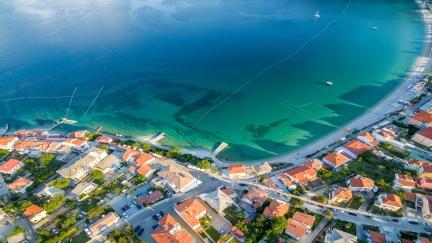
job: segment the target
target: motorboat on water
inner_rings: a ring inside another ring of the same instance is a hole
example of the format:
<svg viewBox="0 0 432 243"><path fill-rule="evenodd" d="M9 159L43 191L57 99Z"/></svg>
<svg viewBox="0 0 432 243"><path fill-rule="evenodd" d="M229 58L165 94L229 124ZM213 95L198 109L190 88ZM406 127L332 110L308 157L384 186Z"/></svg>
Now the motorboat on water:
<svg viewBox="0 0 432 243"><path fill-rule="evenodd" d="M314 16L316 19L320 18L320 14L318 9Z"/></svg>
<svg viewBox="0 0 432 243"><path fill-rule="evenodd" d="M330 81L326 81L325 84L329 86L335 85L334 84L334 83Z"/></svg>

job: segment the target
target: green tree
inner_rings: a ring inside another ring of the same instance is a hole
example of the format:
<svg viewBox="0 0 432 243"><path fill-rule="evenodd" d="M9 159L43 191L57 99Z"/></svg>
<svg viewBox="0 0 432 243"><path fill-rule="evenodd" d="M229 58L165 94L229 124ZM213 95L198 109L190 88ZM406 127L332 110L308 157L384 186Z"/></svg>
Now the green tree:
<svg viewBox="0 0 432 243"><path fill-rule="evenodd" d="M66 199L64 195L58 195L60 196L56 196L47 201L43 206L44 210L48 212L46 213L51 213L55 211L61 207L65 201Z"/></svg>
<svg viewBox="0 0 432 243"><path fill-rule="evenodd" d="M296 198L292 197L294 198L291 198L290 203L293 208L297 208L302 206L304 204L303 200Z"/></svg>
<svg viewBox="0 0 432 243"><path fill-rule="evenodd" d="M181 151L181 148L179 147L175 147L173 148L168 152L166 157L171 158L176 158L180 155Z"/></svg>
<svg viewBox="0 0 432 243"><path fill-rule="evenodd" d="M72 181L68 178L60 178L56 180L55 179L52 183L52 186L59 189L64 189L68 187L69 187L69 186L71 182Z"/></svg>
<svg viewBox="0 0 432 243"><path fill-rule="evenodd" d="M73 213L66 215L62 215L58 217L58 218L59 223L63 229L65 229L73 225L77 222L77 213Z"/></svg>
<svg viewBox="0 0 432 243"><path fill-rule="evenodd" d="M279 217L271 219L270 226L267 230L266 232L266 236L269 237L277 237L281 235L282 235L286 228L287 223L287 219L284 217Z"/></svg>
<svg viewBox="0 0 432 243"><path fill-rule="evenodd" d="M147 143L143 143L145 144L142 144L141 148L145 151L150 151L152 149L152 145Z"/></svg>
<svg viewBox="0 0 432 243"><path fill-rule="evenodd" d="M108 145L102 144L98 144L96 147L106 152L107 154L109 151L110 150Z"/></svg>
<svg viewBox="0 0 432 243"><path fill-rule="evenodd" d="M105 182L105 178L103 172L102 172L99 170L93 170L91 174L94 182L99 185L101 185Z"/></svg>
<svg viewBox="0 0 432 243"><path fill-rule="evenodd" d="M327 217L328 219L332 219L333 217L333 213L329 210L324 210L323 215Z"/></svg>
<svg viewBox="0 0 432 243"><path fill-rule="evenodd" d="M108 208L106 206L104 207L97 205L94 206L88 210L87 214L87 218L90 220L92 220L98 217L104 213Z"/></svg>
<svg viewBox="0 0 432 243"><path fill-rule="evenodd" d="M211 218L210 217L206 215L205 217L204 215L204 217L200 219L200 223L204 229L205 229L211 226L212 222Z"/></svg>
<svg viewBox="0 0 432 243"><path fill-rule="evenodd" d="M48 167L55 159L55 155L53 154L47 153L45 153L41 156L40 161L41 166L46 167Z"/></svg>
<svg viewBox="0 0 432 243"><path fill-rule="evenodd" d="M199 162L198 160L197 167L198 167L202 169L209 169L211 166L211 162L207 160L200 160Z"/></svg>
<svg viewBox="0 0 432 243"><path fill-rule="evenodd" d="M36 167L37 164L35 160L33 159L26 159L23 161L24 163L27 167L32 168Z"/></svg>

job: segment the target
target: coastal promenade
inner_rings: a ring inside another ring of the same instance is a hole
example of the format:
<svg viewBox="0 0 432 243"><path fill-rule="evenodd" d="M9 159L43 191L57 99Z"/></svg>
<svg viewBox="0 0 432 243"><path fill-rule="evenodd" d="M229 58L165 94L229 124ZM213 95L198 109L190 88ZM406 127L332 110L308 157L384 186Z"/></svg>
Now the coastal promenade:
<svg viewBox="0 0 432 243"><path fill-rule="evenodd" d="M266 161L269 163L285 162L298 163L303 163L307 157L338 142L342 138L350 138L351 134L346 131L359 130L364 129L372 126L388 117L391 113L399 110L403 108L403 104L398 103L399 100L409 101L419 95L411 89L427 72L432 65L430 57L432 45L432 14L429 10L422 9L422 1L416 1L421 8L421 11L425 25L425 39L422 53L417 59L407 77L395 90L376 105L368 110L367 112L342 128L335 131L325 136L310 144L306 145L301 148L287 154L276 156L271 158L251 161L247 161L248 164L257 164Z"/></svg>

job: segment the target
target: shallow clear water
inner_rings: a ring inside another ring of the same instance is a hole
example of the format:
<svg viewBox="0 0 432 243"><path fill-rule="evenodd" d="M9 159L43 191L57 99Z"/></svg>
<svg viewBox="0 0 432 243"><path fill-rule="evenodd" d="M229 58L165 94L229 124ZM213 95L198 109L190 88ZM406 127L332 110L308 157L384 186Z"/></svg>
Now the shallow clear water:
<svg viewBox="0 0 432 243"><path fill-rule="evenodd" d="M366 0L351 1L329 0L238 0L234 1L212 0L190 1L164 0L73 0L66 1L44 0L35 1L17 0L0 1L0 120L14 128L45 126L64 116L69 101L68 97L14 99L25 97L70 96L76 86L78 91L72 103L69 118L78 120L77 126L88 127L102 126L108 130L138 137L164 132L168 135L166 143L184 146L211 148L218 141L228 142L231 147L221 155L229 160L246 160L269 157L294 150L340 127L366 111L380 100L401 82L421 50L424 32L422 21L414 1ZM87 115L83 115L102 85L103 89ZM312 17L319 8L321 16L318 20ZM323 84L328 80L336 83L330 87ZM371 26L377 26L380 30L372 31Z"/></svg>

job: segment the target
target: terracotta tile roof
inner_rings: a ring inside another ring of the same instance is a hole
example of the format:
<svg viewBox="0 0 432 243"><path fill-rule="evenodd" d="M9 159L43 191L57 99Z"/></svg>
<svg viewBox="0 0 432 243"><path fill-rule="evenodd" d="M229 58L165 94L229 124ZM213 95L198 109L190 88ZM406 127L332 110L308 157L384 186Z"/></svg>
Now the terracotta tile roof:
<svg viewBox="0 0 432 243"><path fill-rule="evenodd" d="M67 138L65 141L65 143L72 144L70 145L77 146L82 146L86 144L87 142L87 140L83 139L71 138Z"/></svg>
<svg viewBox="0 0 432 243"><path fill-rule="evenodd" d="M419 238L419 239L421 243L432 243L432 240L422 237Z"/></svg>
<svg viewBox="0 0 432 243"><path fill-rule="evenodd" d="M284 173L280 173L276 175L282 182L286 187L290 187L290 186L294 185L294 182Z"/></svg>
<svg viewBox="0 0 432 243"><path fill-rule="evenodd" d="M100 135L102 136L97 137L95 141L97 142L104 143L112 143L113 139L111 137L104 135Z"/></svg>
<svg viewBox="0 0 432 243"><path fill-rule="evenodd" d="M362 132L359 136L365 140L369 142L369 144L373 146L376 146L380 143L368 132Z"/></svg>
<svg viewBox="0 0 432 243"><path fill-rule="evenodd" d="M136 150L132 149L127 149L123 154L122 156L123 160L127 161L131 159L133 157L137 155L139 153Z"/></svg>
<svg viewBox="0 0 432 243"><path fill-rule="evenodd" d="M31 205L25 209L24 213L23 213L27 218L31 218L35 216L44 211L44 209L43 208L38 206L34 204Z"/></svg>
<svg viewBox="0 0 432 243"><path fill-rule="evenodd" d="M176 206L176 211L179 212L186 222L194 228L199 225L200 226L199 218L203 216L206 212L206 208L203 204L203 203L198 200L200 199L194 198L189 198Z"/></svg>
<svg viewBox="0 0 432 243"><path fill-rule="evenodd" d="M152 238L158 243L185 243L194 242L194 240L190 234L184 229L181 226L170 214L166 214L159 222L161 226L155 230L154 230L152 234Z"/></svg>
<svg viewBox="0 0 432 243"><path fill-rule="evenodd" d="M382 204L394 207L398 207L400 208L402 207L402 203L399 196L395 194L392 194L388 193L386 194L382 194L378 197L380 197L382 201Z"/></svg>
<svg viewBox="0 0 432 243"><path fill-rule="evenodd" d="M412 202L416 202L417 196L415 193L409 191L405 191L406 199L408 201Z"/></svg>
<svg viewBox="0 0 432 243"><path fill-rule="evenodd" d="M427 138L432 139L432 127L427 127L429 128L426 128L422 130L421 130L418 132L417 133L422 136Z"/></svg>
<svg viewBox="0 0 432 243"><path fill-rule="evenodd" d="M351 160L350 159L350 158L346 156L341 153L337 152L332 152L323 157L323 159L328 161L329 162L334 166L336 167L346 163Z"/></svg>
<svg viewBox="0 0 432 243"><path fill-rule="evenodd" d="M306 185L308 181L315 180L317 176L317 173L312 169L306 166L302 165L301 165L286 171L284 172L295 181L303 185Z"/></svg>
<svg viewBox="0 0 432 243"><path fill-rule="evenodd" d="M374 186L374 181L369 178L365 177L360 177L356 178L350 178L349 180L351 187L366 188L372 189Z"/></svg>
<svg viewBox="0 0 432 243"><path fill-rule="evenodd" d="M424 111L419 111L421 112L417 112L413 117L412 115L411 119L416 121L420 123L431 124L432 122L432 113L431 113Z"/></svg>
<svg viewBox="0 0 432 243"><path fill-rule="evenodd" d="M235 226L233 226L232 225L231 230L237 237L242 238L246 235L239 229Z"/></svg>
<svg viewBox="0 0 432 243"><path fill-rule="evenodd" d="M8 188L12 190L17 192L29 186L34 182L30 180L23 177L19 177L19 178L15 180L15 181L8 185Z"/></svg>
<svg viewBox="0 0 432 243"><path fill-rule="evenodd" d="M135 162L138 166L140 166L144 164L146 164L154 159L154 158L151 154L147 153L141 153L136 157Z"/></svg>
<svg viewBox="0 0 432 243"><path fill-rule="evenodd" d="M270 218L279 217L281 217L288 213L289 208L289 205L281 201L277 200L272 200L269 205L264 210L263 215Z"/></svg>
<svg viewBox="0 0 432 243"><path fill-rule="evenodd" d="M166 168L158 173L159 176L171 182L176 188L180 190L184 188L184 187L188 185L196 179L189 173L180 169L173 165L171 165Z"/></svg>
<svg viewBox="0 0 432 243"><path fill-rule="evenodd" d="M288 219L287 225L285 231L286 232L295 237L301 238L301 237L305 236L307 232L307 228L299 222L295 220L291 219Z"/></svg>
<svg viewBox="0 0 432 243"><path fill-rule="evenodd" d="M301 212L297 212L293 215L292 219L297 221L310 228L312 228L313 225L315 221L315 217Z"/></svg>
<svg viewBox="0 0 432 243"><path fill-rule="evenodd" d="M80 131L76 131L69 134L69 137L72 138L76 138L83 139L87 140L89 138L87 137L89 133L87 130L82 130Z"/></svg>
<svg viewBox="0 0 432 243"><path fill-rule="evenodd" d="M19 166L22 162L18 160L14 159L9 159L9 160L0 165L0 172L9 173L11 172Z"/></svg>
<svg viewBox="0 0 432 243"><path fill-rule="evenodd" d="M235 165L233 164L228 167L228 172L230 175L234 174L238 174L247 173L246 167L243 165L239 165L241 164Z"/></svg>
<svg viewBox="0 0 432 243"><path fill-rule="evenodd" d="M396 174L395 176L396 182L398 186L413 187L417 186L416 185L416 183L411 176L402 174Z"/></svg>
<svg viewBox="0 0 432 243"><path fill-rule="evenodd" d="M266 178L262 181L262 185L263 184L269 187L269 188L278 189L277 185L275 183L272 179L273 178Z"/></svg>
<svg viewBox="0 0 432 243"><path fill-rule="evenodd" d="M417 183L419 188L432 190L432 178L429 178L426 177L418 179Z"/></svg>
<svg viewBox="0 0 432 243"><path fill-rule="evenodd" d="M103 231L107 228L110 227L115 224L120 220L120 217L116 214L112 212L102 218L98 220L89 227L90 231L94 234L98 234Z"/></svg>
<svg viewBox="0 0 432 243"><path fill-rule="evenodd" d="M343 187L339 187L337 188L336 188L333 194L332 200L337 201L348 201L352 199L353 195L351 190L347 188Z"/></svg>
<svg viewBox="0 0 432 243"><path fill-rule="evenodd" d="M323 166L322 162L320 160L316 159L311 159L307 161L303 164L306 166L310 168L316 170L314 171L320 170Z"/></svg>
<svg viewBox="0 0 432 243"><path fill-rule="evenodd" d="M144 205L149 205L159 200L163 197L163 195L160 191L156 190L157 191L153 191L151 194L144 198L140 199L139 198L139 202L143 204Z"/></svg>
<svg viewBox="0 0 432 243"><path fill-rule="evenodd" d="M7 146L11 143L17 139L17 137L0 137L0 146Z"/></svg>
<svg viewBox="0 0 432 243"><path fill-rule="evenodd" d="M344 145L343 147L356 155L359 155L367 151L373 150L372 149L372 147L356 139L353 139Z"/></svg>
<svg viewBox="0 0 432 243"><path fill-rule="evenodd" d="M263 205L266 200L268 197L268 193L265 191L263 191L255 187L251 187L248 192L244 196L243 194L243 199L246 199L252 202L253 206L256 208L258 208Z"/></svg>
<svg viewBox="0 0 432 243"><path fill-rule="evenodd" d="M144 176L148 176L148 175L152 170L153 172L153 168L151 166L144 164L142 165L137 169L137 173L142 175Z"/></svg>
<svg viewBox="0 0 432 243"><path fill-rule="evenodd" d="M232 188L222 188L221 191L227 195L229 196L233 194L234 192Z"/></svg>
<svg viewBox="0 0 432 243"><path fill-rule="evenodd" d="M383 243L387 242L385 240L385 235L381 233L374 231L368 230L368 234L370 235L370 239L372 243Z"/></svg>
<svg viewBox="0 0 432 243"><path fill-rule="evenodd" d="M382 129L377 132L380 136L381 136L385 138L393 139L397 137L396 134L391 131L384 129Z"/></svg>

